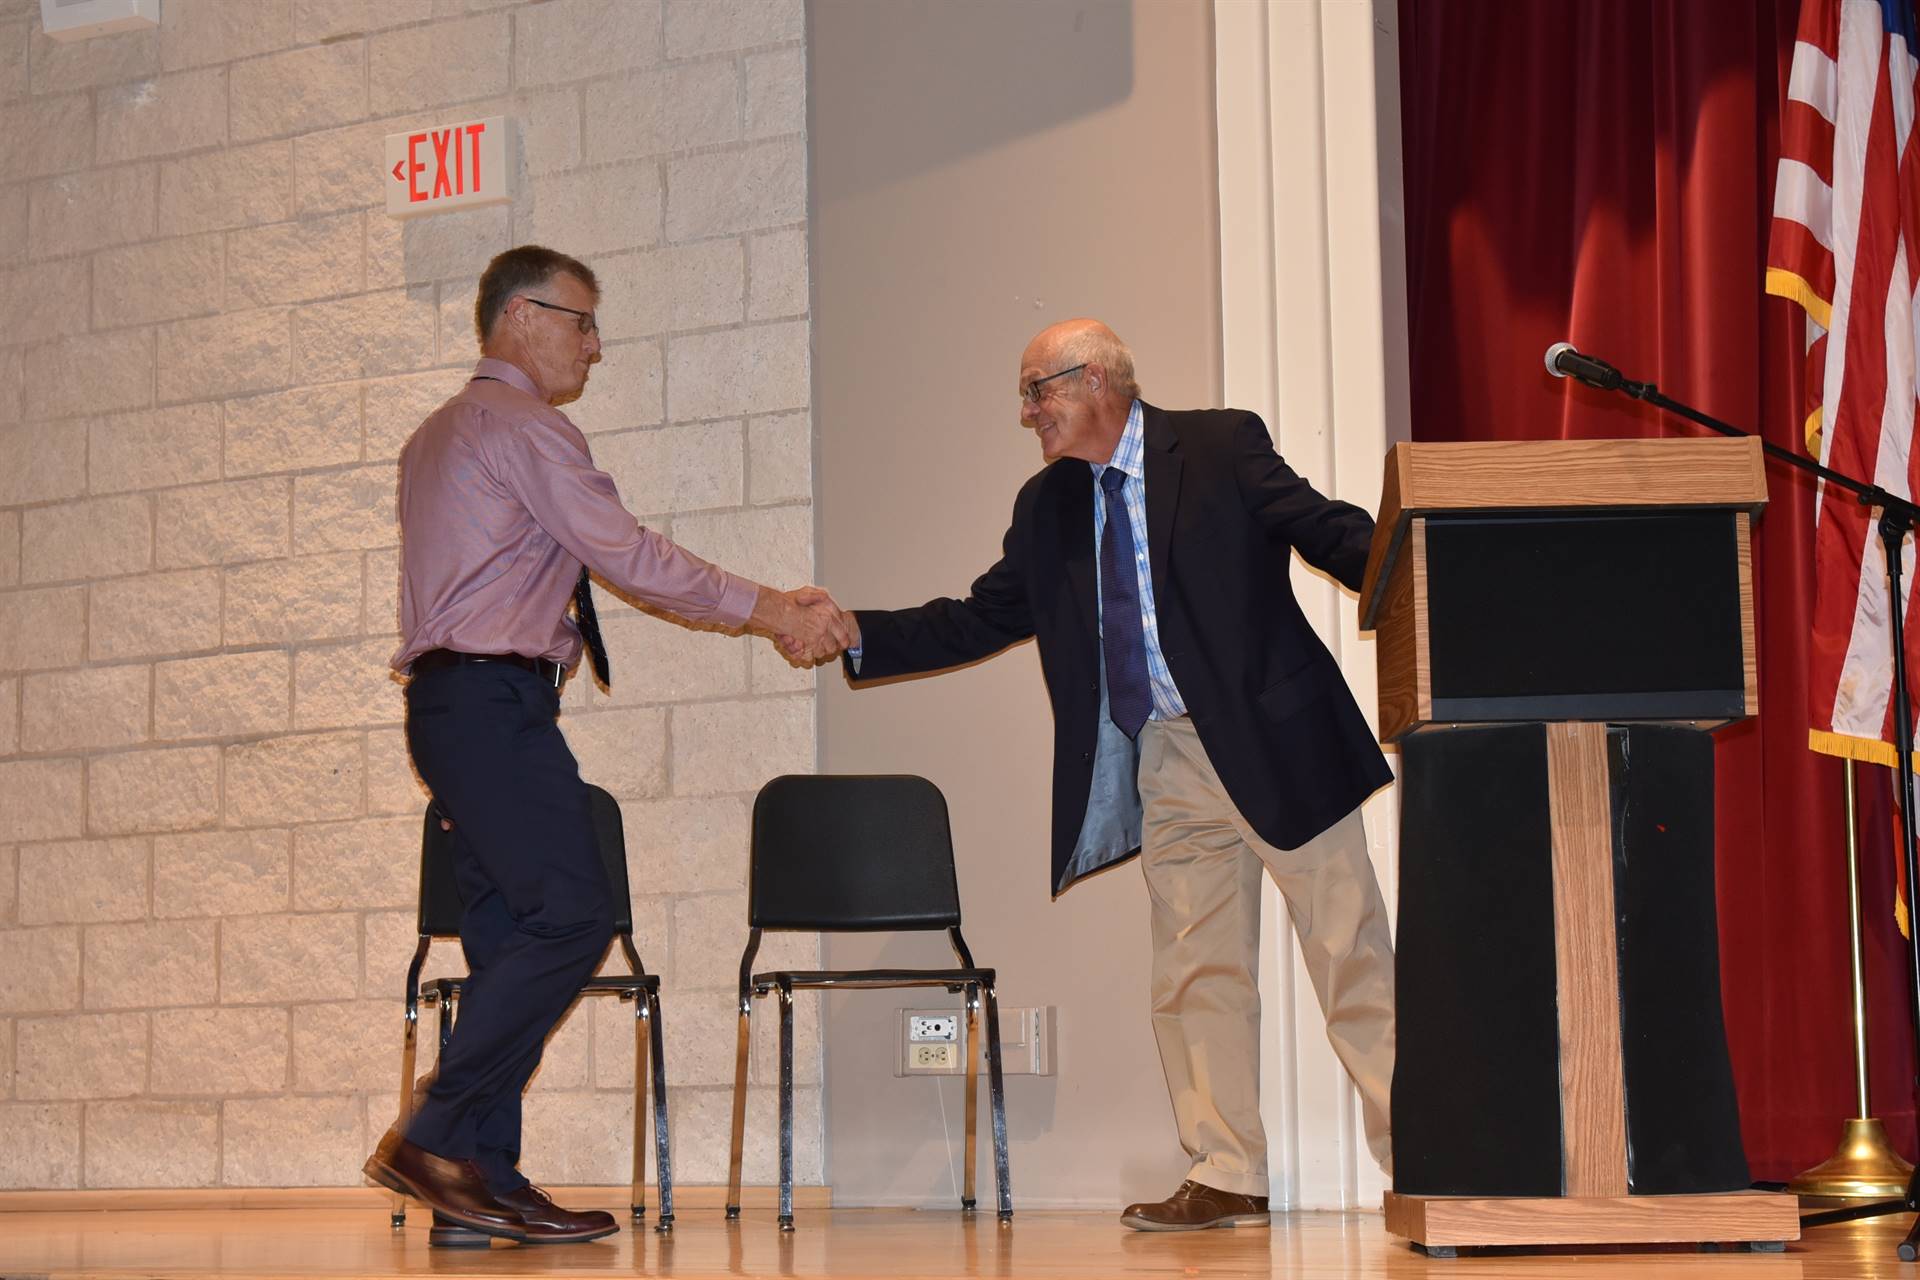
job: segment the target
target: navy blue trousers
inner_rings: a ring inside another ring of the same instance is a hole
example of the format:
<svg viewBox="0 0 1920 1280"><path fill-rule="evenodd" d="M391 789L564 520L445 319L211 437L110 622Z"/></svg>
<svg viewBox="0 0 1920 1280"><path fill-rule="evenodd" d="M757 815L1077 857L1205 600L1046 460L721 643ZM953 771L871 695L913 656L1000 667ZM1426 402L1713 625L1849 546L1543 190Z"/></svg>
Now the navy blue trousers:
<svg viewBox="0 0 1920 1280"><path fill-rule="evenodd" d="M407 736L412 758L440 810L453 821L455 871L464 906L460 936L471 975L460 1000L455 1025L423 1104L409 1123L407 1139L438 1156L476 1161L492 1192L510 1192L527 1183L518 1170L522 1093L540 1060L543 1043L599 963L613 933L611 893L592 827L589 794L557 723L558 691L528 671L501 662L440 668L415 677L407 691Z"/></svg>

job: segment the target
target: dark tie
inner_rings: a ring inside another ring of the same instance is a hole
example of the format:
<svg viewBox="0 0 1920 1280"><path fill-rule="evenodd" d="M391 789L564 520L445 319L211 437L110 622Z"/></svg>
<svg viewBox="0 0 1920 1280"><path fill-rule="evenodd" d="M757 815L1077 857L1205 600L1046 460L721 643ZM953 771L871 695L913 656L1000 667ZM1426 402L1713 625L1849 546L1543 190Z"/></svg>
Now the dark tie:
<svg viewBox="0 0 1920 1280"><path fill-rule="evenodd" d="M1127 476L1119 468L1108 466L1101 477L1105 508L1105 524L1100 553L1102 634L1110 717L1130 739L1136 738L1151 711L1151 699L1142 614L1135 563L1136 552L1129 517L1121 491Z"/></svg>
<svg viewBox="0 0 1920 1280"><path fill-rule="evenodd" d="M602 685L610 688L610 665L592 599L589 572L583 564L574 592L576 620L587 650L593 670Z"/></svg>

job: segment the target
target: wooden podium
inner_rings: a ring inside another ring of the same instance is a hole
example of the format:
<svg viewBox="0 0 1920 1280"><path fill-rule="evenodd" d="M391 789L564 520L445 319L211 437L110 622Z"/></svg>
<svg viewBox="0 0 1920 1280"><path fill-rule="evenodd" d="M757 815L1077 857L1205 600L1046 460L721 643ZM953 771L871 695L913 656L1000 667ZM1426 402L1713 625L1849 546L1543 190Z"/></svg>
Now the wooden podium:
<svg viewBox="0 0 1920 1280"><path fill-rule="evenodd" d="M1799 1235L1797 1198L1750 1191L1720 1003L1714 888L1712 728L1755 714L1758 699L1749 526L1767 499L1758 440L1642 440L1401 444L1389 454L1380 516L1361 593L1362 627L1377 630L1381 740L1399 744L1402 788L1393 1187L1385 1202L1387 1230L1442 1256L1462 1246L1741 1242L1772 1249Z"/></svg>

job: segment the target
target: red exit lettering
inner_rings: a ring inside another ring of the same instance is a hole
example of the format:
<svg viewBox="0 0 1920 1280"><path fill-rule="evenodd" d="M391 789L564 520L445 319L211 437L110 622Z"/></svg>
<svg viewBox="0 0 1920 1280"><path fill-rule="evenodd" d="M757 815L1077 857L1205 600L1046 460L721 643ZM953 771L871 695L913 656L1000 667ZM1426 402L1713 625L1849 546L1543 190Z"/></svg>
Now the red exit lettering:
<svg viewBox="0 0 1920 1280"><path fill-rule="evenodd" d="M480 143L487 126L481 122L442 130L428 130L410 134L407 139L407 159L404 163L409 203L417 203L479 191L482 181ZM418 177L430 167L420 156L422 145L431 146L433 175L430 189L423 189Z"/></svg>
<svg viewBox="0 0 1920 1280"><path fill-rule="evenodd" d="M410 202L421 202L428 198L426 193L420 189L416 179L425 169L425 164L418 159L419 145L427 139L423 132L409 135L408 144L407 177Z"/></svg>

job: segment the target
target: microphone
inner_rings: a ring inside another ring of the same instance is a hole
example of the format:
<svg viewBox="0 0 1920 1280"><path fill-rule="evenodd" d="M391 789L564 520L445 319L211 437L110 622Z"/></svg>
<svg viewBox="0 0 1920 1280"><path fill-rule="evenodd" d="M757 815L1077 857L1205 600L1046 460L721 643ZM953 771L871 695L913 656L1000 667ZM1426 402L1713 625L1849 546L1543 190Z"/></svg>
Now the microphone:
<svg viewBox="0 0 1920 1280"><path fill-rule="evenodd" d="M1602 390L1618 390L1626 380L1620 371L1603 360L1580 353L1569 342L1561 341L1547 348L1544 361L1547 371L1554 376L1562 378L1570 376L1586 384Z"/></svg>

